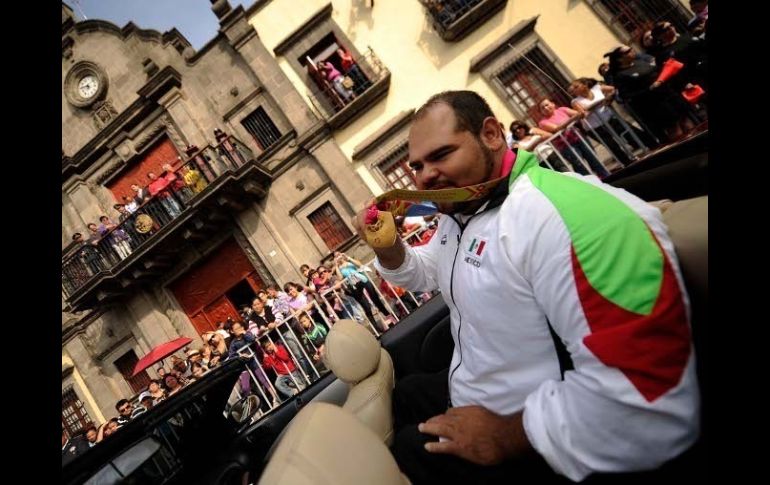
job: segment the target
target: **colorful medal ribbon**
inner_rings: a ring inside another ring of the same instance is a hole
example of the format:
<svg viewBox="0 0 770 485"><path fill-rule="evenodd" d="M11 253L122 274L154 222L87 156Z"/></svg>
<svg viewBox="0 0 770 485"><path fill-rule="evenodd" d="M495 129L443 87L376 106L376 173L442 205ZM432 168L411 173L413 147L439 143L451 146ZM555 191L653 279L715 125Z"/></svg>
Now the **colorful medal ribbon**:
<svg viewBox="0 0 770 485"><path fill-rule="evenodd" d="M415 202L465 202L484 198L501 182L506 179L508 175L485 182L460 188L432 190L417 190L395 189L382 194L375 199L375 204L368 208L365 220L365 234L367 242L371 247L378 248L392 247L395 243L397 232L394 217L406 215L409 208Z"/></svg>

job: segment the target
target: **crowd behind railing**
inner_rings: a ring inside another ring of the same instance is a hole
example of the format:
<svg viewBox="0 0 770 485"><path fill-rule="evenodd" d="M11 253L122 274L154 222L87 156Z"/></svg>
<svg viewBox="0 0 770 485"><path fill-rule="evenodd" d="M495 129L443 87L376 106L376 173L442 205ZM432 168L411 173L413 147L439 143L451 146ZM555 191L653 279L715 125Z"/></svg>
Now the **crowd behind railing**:
<svg viewBox="0 0 770 485"><path fill-rule="evenodd" d="M707 127L708 62L706 36L706 19L699 17L691 22L691 33L679 33L671 22L659 21L641 37L645 52L638 52L631 46L620 46L605 54L608 61L601 64L598 70L603 79L579 78L565 87L558 87L571 97L570 106L557 106L552 98L540 99L536 127L526 120L516 120L509 126L508 141L510 146L534 152L544 165L559 171L572 171L606 177L611 170L625 167L659 147L679 141Z"/></svg>
<svg viewBox="0 0 770 485"><path fill-rule="evenodd" d="M242 358L246 364L228 401L228 408L234 408L249 400L253 408L249 417L253 423L328 373L322 359L326 336L336 322L342 319L351 319L366 327L377 338L433 297L435 293L414 294L387 282L372 268L371 262L365 264L341 252L336 252L331 260L314 267L304 264L299 268L305 282L288 282L281 287L274 283L259 291L251 304L241 307L238 318L231 317L217 324L217 329L203 333L199 342L183 350L184 358L174 354L169 358L170 366L160 365L155 370L157 376L134 400L120 399L115 406L118 415L99 426L89 425L85 428L85 438L92 446L106 439L130 421L205 376L212 369L229 359ZM435 232L437 220L434 216L415 223L402 223L399 228L404 241L413 246L427 243Z"/></svg>
<svg viewBox="0 0 770 485"><path fill-rule="evenodd" d="M308 95L313 105L328 117L340 111L359 97L370 88L388 72L370 46L361 56L355 56L340 46L333 54L324 60L315 62L308 57L305 63L309 75L315 85L322 95L310 93Z"/></svg>
<svg viewBox="0 0 770 485"><path fill-rule="evenodd" d="M135 180L131 187L132 195L125 194L121 198L123 202L113 205L118 218L101 215L98 222L87 223L87 237L78 231L72 235L73 246L63 258L62 267L62 285L65 295L69 296L101 272L111 269L129 256L164 227L179 217L201 192L218 177L229 170L234 170L243 165L251 158L250 152L237 140L217 129L213 132L218 144L200 149L195 146L188 146L186 161L179 157L174 161L163 164L160 173L149 171L143 174L144 180Z"/></svg>

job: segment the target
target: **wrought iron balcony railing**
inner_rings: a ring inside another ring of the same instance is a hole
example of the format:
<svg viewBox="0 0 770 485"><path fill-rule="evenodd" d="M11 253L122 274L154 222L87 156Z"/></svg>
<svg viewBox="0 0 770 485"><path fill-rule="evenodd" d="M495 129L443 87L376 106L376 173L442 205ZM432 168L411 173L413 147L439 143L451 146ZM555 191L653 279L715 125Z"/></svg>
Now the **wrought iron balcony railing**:
<svg viewBox="0 0 770 485"><path fill-rule="evenodd" d="M192 146L188 148L186 159L180 159L173 172L160 174L164 180L151 184L150 193L145 199L137 202L137 206L132 212L124 207L116 224L110 221L97 227L96 231L85 237L62 260L62 286L66 297L70 296L100 274L132 258L133 253L150 241L164 228L172 224L188 209L199 194L204 193L210 184L227 172L236 170L254 158L252 152L242 143L233 137L218 132L218 143L200 148Z"/></svg>

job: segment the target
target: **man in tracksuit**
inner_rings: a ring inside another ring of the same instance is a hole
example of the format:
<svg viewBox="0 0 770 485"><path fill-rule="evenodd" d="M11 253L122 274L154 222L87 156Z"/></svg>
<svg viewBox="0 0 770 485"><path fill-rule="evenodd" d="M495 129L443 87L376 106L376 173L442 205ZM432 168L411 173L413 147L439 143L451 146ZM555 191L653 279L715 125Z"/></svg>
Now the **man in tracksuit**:
<svg viewBox="0 0 770 485"><path fill-rule="evenodd" d="M484 99L469 90L437 94L415 113L409 137L409 162L421 190L461 188L502 178L484 198L464 202L439 202L441 216L436 236L425 246L410 248L397 239L392 247L376 248L376 268L390 283L414 291L441 290L450 312L454 352L449 369L444 374L407 376L398 383L393 396L397 433L392 450L403 472L414 482L510 482L540 476L580 481L596 472L629 472L654 469L688 449L699 435L699 399L689 321L689 308L674 248L658 210L625 191L601 183L596 177L560 173L540 167L532 153L509 151L498 121ZM556 344L565 346L574 368L562 372ZM353 221L361 235L366 219L365 209Z"/></svg>

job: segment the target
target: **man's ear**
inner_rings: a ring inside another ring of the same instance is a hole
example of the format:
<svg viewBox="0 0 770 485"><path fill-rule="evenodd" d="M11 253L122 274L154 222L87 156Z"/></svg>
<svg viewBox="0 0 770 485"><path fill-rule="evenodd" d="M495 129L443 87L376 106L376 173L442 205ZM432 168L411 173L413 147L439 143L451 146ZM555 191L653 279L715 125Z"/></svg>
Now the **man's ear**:
<svg viewBox="0 0 770 485"><path fill-rule="evenodd" d="M489 149L492 151L497 151L504 147L507 147L502 125L500 123L496 118L490 116L484 119L481 130L480 135L481 142Z"/></svg>

